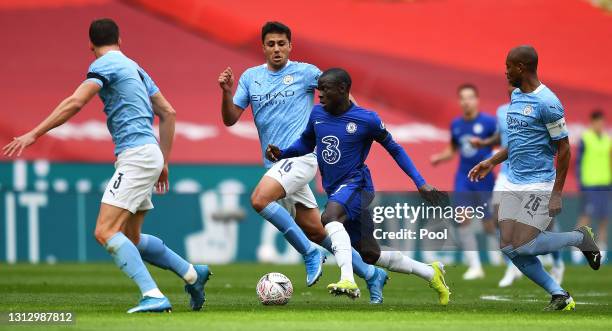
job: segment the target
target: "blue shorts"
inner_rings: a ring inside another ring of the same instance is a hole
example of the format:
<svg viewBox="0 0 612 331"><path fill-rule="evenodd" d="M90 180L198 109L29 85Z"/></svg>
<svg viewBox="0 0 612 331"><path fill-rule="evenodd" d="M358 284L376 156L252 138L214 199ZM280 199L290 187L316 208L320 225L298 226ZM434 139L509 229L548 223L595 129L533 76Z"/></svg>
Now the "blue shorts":
<svg viewBox="0 0 612 331"><path fill-rule="evenodd" d="M583 187L581 192L582 200L582 213L585 215L590 217L595 220L607 219L609 216L609 209L608 205L612 198L612 192L611 194L612 187L608 186L597 186L595 187Z"/></svg>
<svg viewBox="0 0 612 331"><path fill-rule="evenodd" d="M368 208L375 195L373 191L364 188L358 183L341 184L336 191L329 196L328 203L333 201L343 206L347 219L343 224L351 239L351 244L354 245L366 236L371 237L374 230L374 224Z"/></svg>
<svg viewBox="0 0 612 331"><path fill-rule="evenodd" d="M471 182L465 173L458 172L455 177L455 189L452 197L453 205L456 206L471 206L473 207L484 206L485 219L489 218L490 214L490 205L492 196L492 192L495 184L495 177L490 173L483 179L478 182Z"/></svg>

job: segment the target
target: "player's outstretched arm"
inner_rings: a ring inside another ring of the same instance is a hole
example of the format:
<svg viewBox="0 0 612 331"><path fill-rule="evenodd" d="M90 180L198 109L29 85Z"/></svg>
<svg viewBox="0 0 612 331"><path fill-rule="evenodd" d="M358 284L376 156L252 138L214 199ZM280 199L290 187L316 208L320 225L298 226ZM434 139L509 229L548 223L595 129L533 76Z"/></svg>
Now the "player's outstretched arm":
<svg viewBox="0 0 612 331"><path fill-rule="evenodd" d="M100 86L95 83L86 81L79 86L72 95L62 101L53 111L50 115L31 131L19 137L15 137L13 141L3 147L3 152L5 156L12 157L13 155L20 156L24 149L35 142L39 137L45 134L52 129L61 125L71 118L99 92Z"/></svg>
<svg viewBox="0 0 612 331"><path fill-rule="evenodd" d="M233 101L232 91L235 80L231 67L228 67L219 75L218 82L222 90L222 117L224 125L231 126L235 124L239 119L243 111L243 109L235 105Z"/></svg>
<svg viewBox="0 0 612 331"><path fill-rule="evenodd" d="M168 165L174 137L176 112L168 101L164 97L161 92L156 92L151 98L154 113L160 118L159 134L160 136L160 148L164 157L164 166L157 183L155 184L157 192L164 193L169 190L169 172Z"/></svg>
<svg viewBox="0 0 612 331"><path fill-rule="evenodd" d="M569 167L571 155L569 141L568 137L566 137L555 141L557 149L556 176L550 201L549 202L549 216L553 217L559 214L562 208L562 202L561 195Z"/></svg>
<svg viewBox="0 0 612 331"><path fill-rule="evenodd" d="M490 158L484 160L472 168L468 174L468 178L473 182L478 181L483 178L490 172L491 172L494 167L504 161L508 158L508 152L506 148L503 148L495 154Z"/></svg>
<svg viewBox="0 0 612 331"><path fill-rule="evenodd" d="M266 152L266 158L271 161L274 162L284 159L289 158L302 156L313 152L315 145L314 139L311 139L303 134L298 140L297 140L289 147L283 150L274 145L268 145Z"/></svg>
<svg viewBox="0 0 612 331"><path fill-rule="evenodd" d="M456 146L452 141L442 152L435 154L431 156L430 161L433 166L435 166L441 163L448 161L452 159L456 151Z"/></svg>

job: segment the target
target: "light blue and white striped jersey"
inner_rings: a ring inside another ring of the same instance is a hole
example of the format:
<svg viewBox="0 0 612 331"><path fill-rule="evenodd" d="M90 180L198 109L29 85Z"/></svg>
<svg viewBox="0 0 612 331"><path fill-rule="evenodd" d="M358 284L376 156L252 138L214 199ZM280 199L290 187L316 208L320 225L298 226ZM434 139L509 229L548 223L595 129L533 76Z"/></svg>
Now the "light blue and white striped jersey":
<svg viewBox="0 0 612 331"><path fill-rule="evenodd" d="M317 82L321 72L316 66L305 63L289 61L284 68L276 72L269 71L266 64L247 69L240 78L236 92L233 99L234 104L243 109L251 106L260 141L265 168L270 168L273 163L266 159L264 154L268 144L273 144L282 149L288 147L299 138L307 123L314 103L314 91L317 86Z"/></svg>
<svg viewBox="0 0 612 331"><path fill-rule="evenodd" d="M569 136L564 116L564 109L559 99L549 88L542 84L537 89L530 93L524 93L518 88L511 94L511 103L506 116L508 136L509 169L508 178L511 183L521 184L540 183L554 181L556 173L554 162L556 147L553 142Z"/></svg>
<svg viewBox="0 0 612 331"><path fill-rule="evenodd" d="M115 146L115 156L128 148L135 147L147 144L158 144L153 129L153 112L150 97L159 92L159 89L148 74L135 62L127 57L120 51L113 50L106 53L94 61L89 68L86 81L96 82L101 88L99 95L104 105L104 111L107 117L107 126Z"/></svg>

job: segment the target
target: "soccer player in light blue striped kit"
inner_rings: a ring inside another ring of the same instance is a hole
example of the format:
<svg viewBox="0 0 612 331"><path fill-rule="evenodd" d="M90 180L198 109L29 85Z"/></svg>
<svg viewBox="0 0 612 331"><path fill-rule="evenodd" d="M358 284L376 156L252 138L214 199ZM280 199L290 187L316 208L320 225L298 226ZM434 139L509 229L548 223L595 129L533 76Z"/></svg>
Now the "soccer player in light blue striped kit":
<svg viewBox="0 0 612 331"><path fill-rule="evenodd" d="M19 156L24 149L50 130L64 123L77 113L98 93L103 103L109 131L115 144L116 170L104 192L95 231L96 240L109 252L118 267L137 284L143 295L138 305L128 310L128 313L170 311L172 307L168 299L161 292L145 266L143 260L161 268L171 270L185 281L185 290L190 296L192 310L201 310L205 300L204 286L211 274L207 265L191 265L165 245L162 240L152 235L140 233L146 212L153 208L151 198L154 187L162 194L169 190L168 165L175 128L175 111L146 72L120 51L119 28L112 19L100 19L92 22L89 29L90 47L96 58L89 68L86 79L71 96L62 101L50 115L33 130L17 138L3 148L4 154L10 156L15 155ZM160 139L158 143L153 130L154 114L160 118Z"/></svg>
<svg viewBox="0 0 612 331"><path fill-rule="evenodd" d="M494 166L508 159L509 165L508 182L502 195L499 213L500 238L500 247L503 253L530 279L549 293L553 297L545 310L574 310L576 304L571 296L546 272L537 256L550 253L565 247L574 246L581 250L592 268L596 270L600 268L601 256L591 229L585 226L569 232L552 232L547 230L552 218L560 213L562 208L561 196L570 160L570 149L563 107L554 93L539 80L537 75L538 55L532 46L519 46L510 51L506 60L506 75L510 84L516 88L511 95L511 102L506 117L508 136L508 146L488 159L481 162L470 171L469 176L471 180L476 181L482 178L492 170ZM554 162L555 154L557 158L556 168Z"/></svg>

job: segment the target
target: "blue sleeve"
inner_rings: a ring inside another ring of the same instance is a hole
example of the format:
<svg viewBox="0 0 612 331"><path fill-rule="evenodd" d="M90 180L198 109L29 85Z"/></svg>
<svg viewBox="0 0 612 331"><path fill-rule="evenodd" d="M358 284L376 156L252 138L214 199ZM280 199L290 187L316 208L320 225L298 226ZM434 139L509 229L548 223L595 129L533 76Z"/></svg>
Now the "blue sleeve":
<svg viewBox="0 0 612 331"><path fill-rule="evenodd" d="M568 137L568 130L565 122L564 113L564 108L558 100L549 100L549 101L540 103L540 110L541 118L547 129L550 135L551 139L555 140L559 140Z"/></svg>
<svg viewBox="0 0 612 331"><path fill-rule="evenodd" d="M154 95L159 92L160 92L160 90L152 79L144 69L140 68L138 68L138 72L146 88L149 97L153 96Z"/></svg>
<svg viewBox="0 0 612 331"><path fill-rule="evenodd" d="M279 159L283 159L301 156L310 153L312 153L316 145L314 130L313 119L313 111L310 116L309 120L305 129L298 140L294 141L287 149L281 150L281 154Z"/></svg>
<svg viewBox="0 0 612 331"><path fill-rule="evenodd" d="M238 86L233 98L233 103L242 109L246 109L250 103L250 95L248 87L250 84L250 75L248 71L243 73L238 82Z"/></svg>
<svg viewBox="0 0 612 331"><path fill-rule="evenodd" d="M97 60L92 63L89 68L86 77L86 81L93 82L97 84L102 88L109 85L111 81L112 75L110 66L106 65L101 61Z"/></svg>
<svg viewBox="0 0 612 331"><path fill-rule="evenodd" d="M306 69L305 76L305 83L307 87L309 90L314 89L318 86L318 80L321 74L321 70L317 67L313 65L309 64L308 64Z"/></svg>
<svg viewBox="0 0 612 331"><path fill-rule="evenodd" d="M386 129L382 120L374 112L370 127L373 139L380 143L394 159L399 166L413 181L417 188L418 188L427 183L426 182L417 169L411 159L403 148L396 142L394 140L392 136Z"/></svg>

